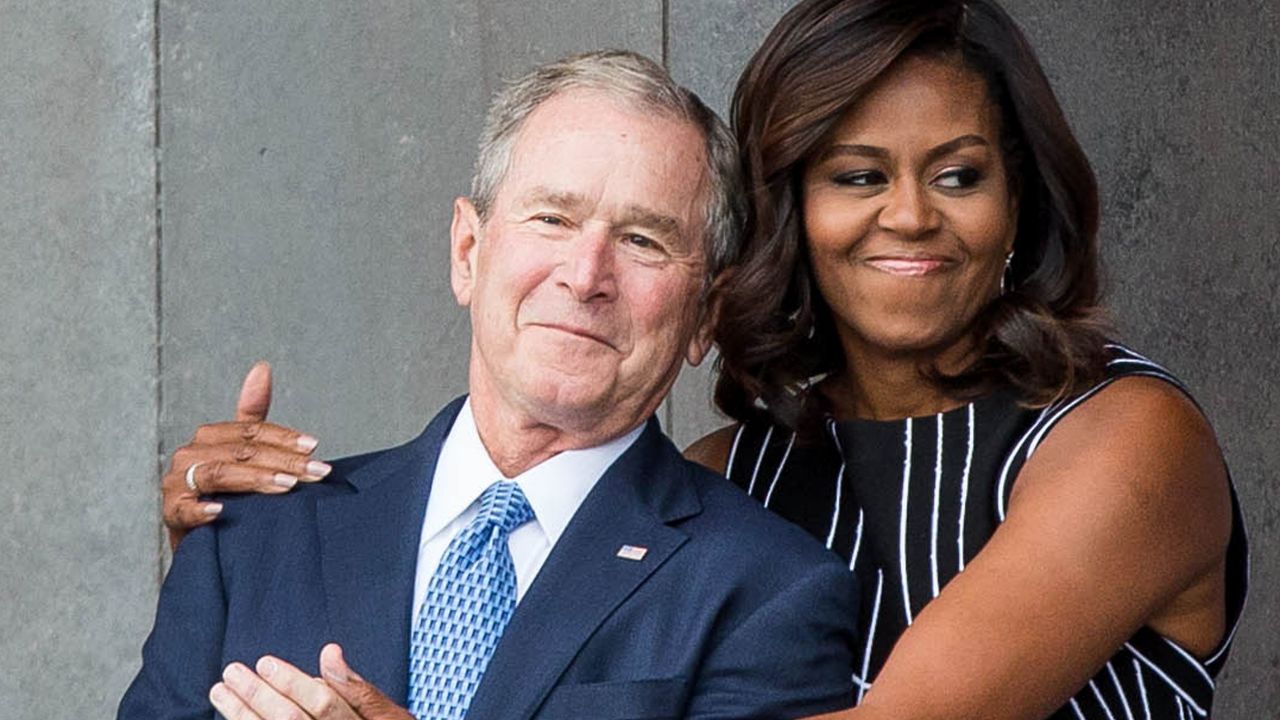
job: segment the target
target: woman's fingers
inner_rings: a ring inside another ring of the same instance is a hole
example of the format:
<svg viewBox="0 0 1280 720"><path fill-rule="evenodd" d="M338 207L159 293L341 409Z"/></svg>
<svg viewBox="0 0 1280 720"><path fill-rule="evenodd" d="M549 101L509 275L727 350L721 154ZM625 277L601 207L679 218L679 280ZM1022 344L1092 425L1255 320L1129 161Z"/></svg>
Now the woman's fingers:
<svg viewBox="0 0 1280 720"><path fill-rule="evenodd" d="M199 427L190 445L220 445L244 442L274 447L284 451L308 455L318 446L318 439L296 430L272 423L255 421L237 422L208 423Z"/></svg>
<svg viewBox="0 0 1280 720"><path fill-rule="evenodd" d="M310 455L252 441L242 441L213 445L186 445L176 451L170 470L162 479L164 524L180 533L208 522L221 511L221 504L203 500L202 496L223 493L240 493L253 492L271 494L287 492L299 482L311 482L324 478L332 468L326 463L312 459Z"/></svg>

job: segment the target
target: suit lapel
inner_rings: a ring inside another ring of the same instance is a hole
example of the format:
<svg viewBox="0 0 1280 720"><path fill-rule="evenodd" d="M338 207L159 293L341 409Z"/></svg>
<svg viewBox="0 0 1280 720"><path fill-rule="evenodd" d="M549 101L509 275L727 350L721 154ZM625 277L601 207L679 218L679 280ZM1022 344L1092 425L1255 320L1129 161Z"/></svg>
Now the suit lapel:
<svg viewBox="0 0 1280 720"><path fill-rule="evenodd" d="M520 720L531 717L575 657L600 624L688 539L686 535L666 523L698 513L701 505L686 477L688 470L653 420L642 435L604 474L582 504L553 549L510 621L467 713L468 720ZM617 553L624 544L648 549L641 561L618 558Z"/></svg>
<svg viewBox="0 0 1280 720"><path fill-rule="evenodd" d="M342 644L350 666L402 705L407 697L408 654L412 598L421 527L439 450L463 401L459 398L438 414L418 438L405 445L379 454L366 464L358 465L343 478L356 492L323 498L317 502L323 582L333 638Z"/></svg>

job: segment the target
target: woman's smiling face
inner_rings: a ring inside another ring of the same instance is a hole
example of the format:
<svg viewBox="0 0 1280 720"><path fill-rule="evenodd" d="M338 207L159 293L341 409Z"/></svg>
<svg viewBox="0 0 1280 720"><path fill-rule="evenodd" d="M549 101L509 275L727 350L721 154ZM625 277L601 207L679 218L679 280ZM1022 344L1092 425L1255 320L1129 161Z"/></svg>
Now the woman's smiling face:
<svg viewBox="0 0 1280 720"><path fill-rule="evenodd" d="M949 349L966 343L973 318L997 293L1017 227L1017 207L1001 147L1000 110L991 100L983 77L948 57L905 57L888 70L857 105L846 114L806 168L803 189L804 226L815 278L832 314L847 360L865 353L939 358Z"/></svg>

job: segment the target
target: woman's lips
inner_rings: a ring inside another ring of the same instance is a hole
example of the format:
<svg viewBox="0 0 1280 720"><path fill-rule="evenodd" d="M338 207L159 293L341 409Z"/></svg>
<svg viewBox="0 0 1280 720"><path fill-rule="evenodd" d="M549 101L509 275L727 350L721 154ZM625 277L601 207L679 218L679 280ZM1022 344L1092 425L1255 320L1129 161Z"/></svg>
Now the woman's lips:
<svg viewBox="0 0 1280 720"><path fill-rule="evenodd" d="M867 260L867 264L878 270L889 274L909 277L926 275L940 270L949 264L949 260L945 258L933 257L874 257Z"/></svg>

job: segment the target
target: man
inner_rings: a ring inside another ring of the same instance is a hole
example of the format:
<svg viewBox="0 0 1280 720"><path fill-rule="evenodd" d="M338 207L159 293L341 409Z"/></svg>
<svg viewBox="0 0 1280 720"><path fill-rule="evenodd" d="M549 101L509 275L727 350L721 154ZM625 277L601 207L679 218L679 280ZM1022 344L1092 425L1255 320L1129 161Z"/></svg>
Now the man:
<svg viewBox="0 0 1280 720"><path fill-rule="evenodd" d="M445 407L420 437L399 448L336 461L325 479L278 498L227 497L217 523L199 528L181 543L162 592L155 628L143 651L144 666L121 702L120 718L208 717L211 704L229 718L405 718L405 703L421 718L797 717L849 706L854 590L847 570L797 529L769 515L726 481L682 459L651 418L685 361L699 363L709 347L711 281L732 256L737 210L733 144L716 117L651 62L631 53L603 52L570 58L538 69L503 92L490 110L471 199L457 199L451 233L451 287L473 322L468 396ZM196 443L184 454L184 482L196 488L229 469L237 443ZM253 436L261 424L231 425Z"/></svg>

